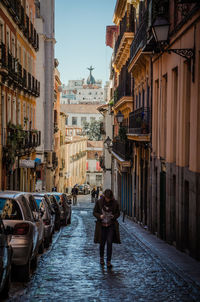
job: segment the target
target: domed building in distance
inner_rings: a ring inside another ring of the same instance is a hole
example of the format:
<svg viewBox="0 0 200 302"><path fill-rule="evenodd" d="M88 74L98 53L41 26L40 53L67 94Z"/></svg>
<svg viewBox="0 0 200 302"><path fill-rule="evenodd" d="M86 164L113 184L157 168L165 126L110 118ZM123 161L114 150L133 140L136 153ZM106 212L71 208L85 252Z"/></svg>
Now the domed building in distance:
<svg viewBox="0 0 200 302"><path fill-rule="evenodd" d="M67 85L63 84L62 89L61 104L101 104L105 103L104 87L103 89L102 86L102 81L100 80L95 80L94 75L93 77L92 72L94 69L91 65L88 69L90 73L86 81L84 80L86 79L78 80L69 80Z"/></svg>

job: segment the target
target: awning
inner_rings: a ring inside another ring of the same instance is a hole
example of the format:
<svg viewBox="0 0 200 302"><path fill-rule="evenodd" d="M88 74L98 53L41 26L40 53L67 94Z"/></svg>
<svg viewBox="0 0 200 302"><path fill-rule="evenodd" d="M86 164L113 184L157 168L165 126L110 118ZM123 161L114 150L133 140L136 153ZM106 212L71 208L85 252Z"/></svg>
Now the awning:
<svg viewBox="0 0 200 302"><path fill-rule="evenodd" d="M36 158L34 159L35 163L35 166L37 166L41 164L41 159L40 158Z"/></svg>

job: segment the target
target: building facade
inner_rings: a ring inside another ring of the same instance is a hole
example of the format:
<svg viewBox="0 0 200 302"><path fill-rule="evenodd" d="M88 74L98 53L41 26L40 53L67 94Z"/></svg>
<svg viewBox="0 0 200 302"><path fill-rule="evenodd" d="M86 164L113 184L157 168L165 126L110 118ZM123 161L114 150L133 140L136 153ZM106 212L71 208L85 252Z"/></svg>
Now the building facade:
<svg viewBox="0 0 200 302"><path fill-rule="evenodd" d="M99 121L102 117L100 113L98 112L96 104L61 104L61 111L67 114L66 123L67 126L72 126L83 127L85 123L90 123L93 121Z"/></svg>
<svg viewBox="0 0 200 302"><path fill-rule="evenodd" d="M102 81L100 80L95 80L92 74L92 70L95 69L91 67L89 68L90 74L87 80L87 82L85 79L79 80L70 80L68 81L68 85L63 84L62 86L62 90L61 103L64 104L71 104L98 103L104 103L104 90L102 87Z"/></svg>
<svg viewBox="0 0 200 302"><path fill-rule="evenodd" d="M36 75L36 53L39 48L39 41L35 23L35 4L33 0L25 1L1 1L0 6L0 46L1 50L0 63L0 93L1 111L0 115L1 133L0 153L1 159L0 170L1 168L1 181L0 183L1 189L6 189L28 191L35 191L36 167L39 162L36 158L36 147L40 145L41 139L41 133L37 130L36 119L36 109L37 99L40 94L40 83Z"/></svg>
<svg viewBox="0 0 200 302"><path fill-rule="evenodd" d="M86 176L86 182L92 187L101 187L102 189L103 181L103 170L102 170L100 162L103 155L103 141L88 141L87 144L87 157Z"/></svg>
<svg viewBox="0 0 200 302"><path fill-rule="evenodd" d="M170 26L168 36L168 42L163 51L154 55L152 63L153 67L152 142L152 189L151 228L153 232L157 232L159 236L175 246L179 249L188 253L195 258L200 259L200 207L199 198L200 164L199 153L200 123L198 119L200 111L200 43L199 39L200 33L200 7L198 1L193 1L194 3L187 1L174 4L174 1L169 1L163 10L165 20L169 22Z"/></svg>
<svg viewBox="0 0 200 302"><path fill-rule="evenodd" d="M200 31L199 19L200 9L199 1L156 1L132 1L120 0L116 2L113 20L119 30L109 27L107 29L110 43L114 45L110 73L111 88L114 98L114 122L112 148L112 187L121 205L126 214L158 236L199 260L200 257L199 202L199 183L200 161L198 156L200 124L198 120L200 99L199 83L200 73L199 61L200 49L199 41ZM120 115L124 121L119 121Z"/></svg>
<svg viewBox="0 0 200 302"><path fill-rule="evenodd" d="M66 126L65 149L65 154L66 176L66 183L67 191L70 193L73 186L77 184L81 184L86 183L86 170L87 148L87 137L82 135L82 129L78 127L72 126Z"/></svg>
<svg viewBox="0 0 200 302"><path fill-rule="evenodd" d="M38 172L38 181L43 190L51 191L54 184L54 175L56 163L57 163L55 153L53 153L54 149L54 111L53 109L55 96L54 93L54 47L55 43L54 16L55 5L54 0L44 0L42 1L36 1L36 27L39 34L40 48L37 56L37 60L36 64L41 85L41 91L36 110L36 124L39 130L40 129L42 134L41 139L41 144L39 148L37 148L37 156L41 161L41 173Z"/></svg>

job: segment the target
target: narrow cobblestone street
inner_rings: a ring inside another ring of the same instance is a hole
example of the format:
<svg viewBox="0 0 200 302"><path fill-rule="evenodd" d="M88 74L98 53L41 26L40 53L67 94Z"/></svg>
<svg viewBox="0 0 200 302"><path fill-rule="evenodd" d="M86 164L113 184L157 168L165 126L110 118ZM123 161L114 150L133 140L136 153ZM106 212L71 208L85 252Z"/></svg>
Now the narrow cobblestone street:
<svg viewBox="0 0 200 302"><path fill-rule="evenodd" d="M123 223L120 224L121 241L122 245L114 245L113 254L113 269L102 268L99 263L99 254L98 245L93 244L94 224L95 219L92 215L93 204L90 203L89 196L79 196L78 206L73 207L72 222L69 226L62 228L60 232L55 234L52 245L48 251L41 256L38 262L38 266L29 283L22 285L15 282L12 285L9 301L72 301L76 302L85 301L169 301L179 301L183 302L196 301L200 301L200 290L193 284L187 282L173 271L167 266L137 239L134 235L129 233Z"/></svg>

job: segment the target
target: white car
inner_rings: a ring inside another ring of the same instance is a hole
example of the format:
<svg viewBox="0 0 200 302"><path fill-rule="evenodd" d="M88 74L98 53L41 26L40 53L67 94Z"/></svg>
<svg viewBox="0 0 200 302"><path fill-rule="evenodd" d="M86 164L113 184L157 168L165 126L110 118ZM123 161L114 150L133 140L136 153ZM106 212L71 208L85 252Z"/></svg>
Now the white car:
<svg viewBox="0 0 200 302"><path fill-rule="evenodd" d="M13 252L12 263L17 270L18 276L20 281L29 281L31 262L34 267L37 265L38 245L39 239L38 229L27 201L25 197L22 193L13 193L4 191L0 193L0 215L2 219L5 226L9 226L13 228L13 232L10 243L12 247Z"/></svg>

